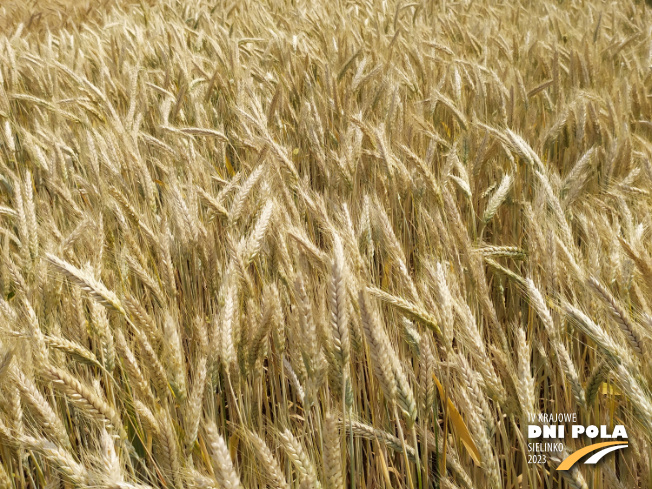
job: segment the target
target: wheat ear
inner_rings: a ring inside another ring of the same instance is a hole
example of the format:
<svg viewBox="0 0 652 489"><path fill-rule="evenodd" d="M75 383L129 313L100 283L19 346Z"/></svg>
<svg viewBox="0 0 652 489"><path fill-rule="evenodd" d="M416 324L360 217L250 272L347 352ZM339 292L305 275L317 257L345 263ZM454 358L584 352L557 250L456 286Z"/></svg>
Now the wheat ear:
<svg viewBox="0 0 652 489"><path fill-rule="evenodd" d="M608 306L616 322L626 337L632 349L641 357L645 351L639 334L636 328L626 312L616 299L594 276L589 279L589 284L598 294L601 298Z"/></svg>
<svg viewBox="0 0 652 489"><path fill-rule="evenodd" d="M205 424L206 437L206 441L211 451L212 458L211 458L215 473L216 478L219 486L228 489L233 489L242 488L238 474L235 469L226 443L223 437L219 434L215 425L211 422Z"/></svg>

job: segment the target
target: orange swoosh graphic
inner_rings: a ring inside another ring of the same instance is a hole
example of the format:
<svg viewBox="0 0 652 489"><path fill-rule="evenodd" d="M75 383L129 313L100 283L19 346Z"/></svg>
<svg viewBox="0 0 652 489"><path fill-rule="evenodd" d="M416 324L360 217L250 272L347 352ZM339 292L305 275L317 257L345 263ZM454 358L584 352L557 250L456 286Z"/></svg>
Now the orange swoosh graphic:
<svg viewBox="0 0 652 489"><path fill-rule="evenodd" d="M610 446L619 445L625 445L629 442L623 441L616 441L612 442L606 442L594 444L590 445L579 450L575 452L569 456L558 466L557 470L568 470L579 460L586 455L593 452Z"/></svg>

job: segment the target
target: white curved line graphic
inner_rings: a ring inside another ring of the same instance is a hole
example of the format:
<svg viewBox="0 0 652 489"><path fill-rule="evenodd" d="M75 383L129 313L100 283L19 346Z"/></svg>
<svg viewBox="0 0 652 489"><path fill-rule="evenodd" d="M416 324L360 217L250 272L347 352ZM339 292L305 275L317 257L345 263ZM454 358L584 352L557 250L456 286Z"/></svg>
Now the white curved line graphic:
<svg viewBox="0 0 652 489"><path fill-rule="evenodd" d="M592 455L584 464L595 464L606 455L611 452L629 446L626 444L622 445L618 445L605 448Z"/></svg>

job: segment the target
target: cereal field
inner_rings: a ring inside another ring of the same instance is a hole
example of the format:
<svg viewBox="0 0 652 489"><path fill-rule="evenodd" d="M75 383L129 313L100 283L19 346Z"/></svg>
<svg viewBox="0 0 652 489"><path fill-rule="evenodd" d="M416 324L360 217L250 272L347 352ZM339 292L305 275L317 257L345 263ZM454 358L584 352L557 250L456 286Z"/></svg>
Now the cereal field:
<svg viewBox="0 0 652 489"><path fill-rule="evenodd" d="M67 1L0 1L0 489L288 488L585 489L650 488L652 477L652 11L643 1L505 1L291 0L245 1L191 0L76 2ZM562 460L586 445L609 439L566 436L558 440L528 439L528 425L539 425L539 414L574 414L577 424L626 428L628 446L593 464L576 463L570 470L556 470ZM552 442L533 453L532 443Z"/></svg>

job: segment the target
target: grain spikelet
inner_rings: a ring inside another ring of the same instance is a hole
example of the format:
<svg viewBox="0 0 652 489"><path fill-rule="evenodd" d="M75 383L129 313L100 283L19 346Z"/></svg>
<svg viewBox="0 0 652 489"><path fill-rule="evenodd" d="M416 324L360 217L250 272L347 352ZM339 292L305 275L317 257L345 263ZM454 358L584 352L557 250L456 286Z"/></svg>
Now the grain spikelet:
<svg viewBox="0 0 652 489"><path fill-rule="evenodd" d="M206 441L211 451L212 458L211 458L217 480L219 486L228 489L242 488L238 474L235 469L226 443L221 435L219 434L215 425L211 423L205 424L206 437Z"/></svg>
<svg viewBox="0 0 652 489"><path fill-rule="evenodd" d="M397 389L396 380L392 368L390 353L390 345L385 332L378 322L376 313L369 304L364 292L359 291L358 301L363 328L366 339L369 345L369 351L372 361L374 372L386 397L390 402L396 400Z"/></svg>
<svg viewBox="0 0 652 489"><path fill-rule="evenodd" d="M124 316L125 311L118 297L88 273L81 270L67 262L47 252L46 257L55 269L79 286L98 302L104 306L115 310Z"/></svg>
<svg viewBox="0 0 652 489"><path fill-rule="evenodd" d="M371 294L395 307L410 317L425 324L427 326L439 334L440 334L440 329L437 320L431 315L420 307L400 297L395 296L374 287L367 287L367 291Z"/></svg>
<svg viewBox="0 0 652 489"><path fill-rule="evenodd" d="M76 486L83 486L86 482L88 475L86 470L81 464L77 462L69 452L42 438L35 438L27 435L19 440L32 450L42 455L49 463L53 464L62 476Z"/></svg>
<svg viewBox="0 0 652 489"><path fill-rule="evenodd" d="M588 283L598 294L607 305L621 330L624 334L632 349L640 356L644 354L644 347L636 327L631 320L629 316L616 299L595 277L590 277Z"/></svg>
<svg viewBox="0 0 652 489"><path fill-rule="evenodd" d="M489 222L493 218L497 211L504 201L510 189L512 183L512 179L510 175L505 175L501 181L500 185L492 195L487 204L483 217L484 222Z"/></svg>
<svg viewBox="0 0 652 489"><path fill-rule="evenodd" d="M179 323L174 319L170 313L167 313L164 320L163 327L163 331L166 338L165 346L167 363L169 370L169 383L176 397L181 401L185 399L187 394L186 377L186 370L185 359L183 353L183 347Z"/></svg>
<svg viewBox="0 0 652 489"><path fill-rule="evenodd" d="M336 236L334 242L334 251L332 263L331 280L329 284L329 295L331 319L331 326L333 334L334 347L334 351L339 367L344 370L348 368L350 348L348 317L349 311L347 284L347 268L342 245L340 238Z"/></svg>
<svg viewBox="0 0 652 489"><path fill-rule="evenodd" d="M282 469L277 460L265 442L260 436L253 432L247 432L248 436L255 448L256 452L268 475L271 486L277 489L289 489L289 487Z"/></svg>
<svg viewBox="0 0 652 489"><path fill-rule="evenodd" d="M524 420L530 420L536 411L535 384L534 378L532 377L530 365L530 347L527 342L525 333L520 327L516 332L516 348L518 355L517 390L521 407L523 414Z"/></svg>
<svg viewBox="0 0 652 489"><path fill-rule="evenodd" d="M115 428L119 431L123 431L121 419L116 412L107 402L102 399L90 388L84 385L77 379L67 372L57 367L45 364L42 368L44 375L53 382L53 385L70 399L72 403L91 417L101 422L107 421Z"/></svg>
<svg viewBox="0 0 652 489"><path fill-rule="evenodd" d="M322 487L317 478L315 468L312 462L308 457L303 447L290 431L287 429L278 434L285 450L289 458L297 472L300 482L309 484L309 487L314 487L318 489Z"/></svg>
<svg viewBox="0 0 652 489"><path fill-rule="evenodd" d="M338 419L330 413L326 415L324 422L324 468L325 486L329 489L344 489L344 481L342 475L342 470L340 436L338 428Z"/></svg>

